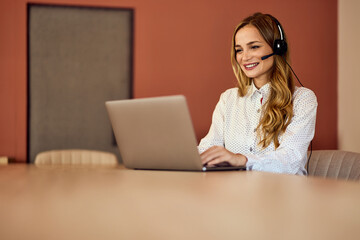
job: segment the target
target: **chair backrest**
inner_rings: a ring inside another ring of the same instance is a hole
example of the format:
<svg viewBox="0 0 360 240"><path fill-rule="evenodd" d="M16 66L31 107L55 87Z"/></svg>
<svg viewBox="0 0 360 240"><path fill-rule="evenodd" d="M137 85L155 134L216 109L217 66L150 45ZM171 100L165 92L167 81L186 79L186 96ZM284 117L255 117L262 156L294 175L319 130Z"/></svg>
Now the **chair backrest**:
<svg viewBox="0 0 360 240"><path fill-rule="evenodd" d="M116 155L112 153L99 151L90 150L72 149L66 150L53 150L39 153L36 157L34 163L37 165L62 165L66 164L71 165L115 165L118 163Z"/></svg>
<svg viewBox="0 0 360 240"><path fill-rule="evenodd" d="M360 181L360 153L356 153L352 152L337 150L314 150L312 154L311 158L309 162L309 176L313 176L333 178L340 179Z"/></svg>

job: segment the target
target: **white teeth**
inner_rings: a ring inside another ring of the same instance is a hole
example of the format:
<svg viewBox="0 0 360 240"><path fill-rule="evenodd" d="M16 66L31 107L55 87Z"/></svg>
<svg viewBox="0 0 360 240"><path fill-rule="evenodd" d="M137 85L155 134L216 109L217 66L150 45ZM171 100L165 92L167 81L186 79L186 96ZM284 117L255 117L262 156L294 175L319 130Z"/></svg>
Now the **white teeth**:
<svg viewBox="0 0 360 240"><path fill-rule="evenodd" d="M246 65L247 68L249 68L253 67L257 65L257 63L253 63L255 64Z"/></svg>

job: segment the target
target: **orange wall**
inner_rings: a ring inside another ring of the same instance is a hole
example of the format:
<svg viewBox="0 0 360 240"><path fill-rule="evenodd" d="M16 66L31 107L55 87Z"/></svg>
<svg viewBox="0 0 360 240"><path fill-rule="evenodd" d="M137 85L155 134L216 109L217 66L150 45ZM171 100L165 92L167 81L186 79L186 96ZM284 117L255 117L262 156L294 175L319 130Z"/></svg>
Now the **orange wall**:
<svg viewBox="0 0 360 240"><path fill-rule="evenodd" d="M272 0L260 0L255 3L235 0L219 1L213 0L185 0L181 1L167 0L40 0L36 3L70 4L83 6L126 7L135 8L134 73L134 97L142 97L177 94L183 94L187 97L198 139L206 134L210 124L212 112L221 92L235 85L235 79L232 72L229 59L231 37L234 28L241 19L257 11L273 14L280 20L287 34L292 56L292 65L304 85L316 92L319 104L315 139L313 143L314 149L337 149L337 0L331 0ZM17 161L26 161L26 98L27 85L26 52L26 8L27 0L1 0L0 5L0 154L15 157Z"/></svg>

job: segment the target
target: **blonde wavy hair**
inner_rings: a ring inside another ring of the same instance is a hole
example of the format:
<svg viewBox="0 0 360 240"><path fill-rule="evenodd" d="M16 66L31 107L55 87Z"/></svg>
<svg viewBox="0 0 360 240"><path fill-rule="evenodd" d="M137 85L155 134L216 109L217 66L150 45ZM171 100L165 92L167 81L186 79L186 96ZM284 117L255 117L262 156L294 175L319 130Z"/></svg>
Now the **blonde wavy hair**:
<svg viewBox="0 0 360 240"><path fill-rule="evenodd" d="M283 59L284 57L288 63L289 61L289 51L283 56L274 55L274 63L270 77L271 90L269 99L265 104L263 113L258 126L257 127L257 132L260 140L258 144L264 148L269 146L273 142L275 146L275 150L280 145L279 140L279 136L284 133L293 116L293 104L292 97L295 87L290 68ZM247 94L249 87L252 83L253 79L246 76L246 75L242 70L236 59L235 46L235 36L238 31L245 26L250 25L256 27L264 39L273 48L275 39L280 39L280 33L273 16L268 14L256 13L255 14L246 18L236 27L232 38L231 61L232 67L238 83L238 92L241 97L245 96Z"/></svg>

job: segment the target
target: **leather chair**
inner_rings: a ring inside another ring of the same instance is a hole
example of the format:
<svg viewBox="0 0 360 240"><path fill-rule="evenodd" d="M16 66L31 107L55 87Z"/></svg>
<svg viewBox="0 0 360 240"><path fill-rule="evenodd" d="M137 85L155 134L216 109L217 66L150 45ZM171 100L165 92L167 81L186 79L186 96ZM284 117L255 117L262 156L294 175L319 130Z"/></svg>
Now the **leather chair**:
<svg viewBox="0 0 360 240"><path fill-rule="evenodd" d="M53 150L39 153L36 157L34 163L37 165L116 165L118 162L116 155L112 153L99 151L90 150L72 149L68 149L66 150Z"/></svg>
<svg viewBox="0 0 360 240"><path fill-rule="evenodd" d="M308 175L326 178L330 178L360 181L360 153L351 152L338 150L314 150L312 154L311 158L309 162Z"/></svg>

